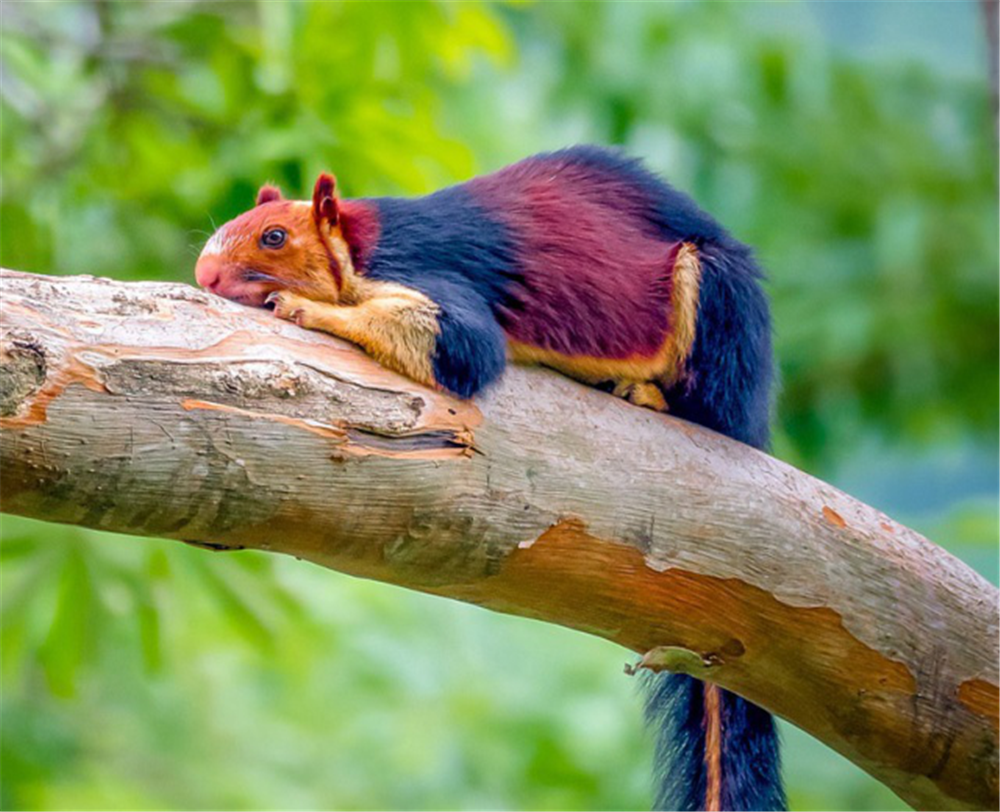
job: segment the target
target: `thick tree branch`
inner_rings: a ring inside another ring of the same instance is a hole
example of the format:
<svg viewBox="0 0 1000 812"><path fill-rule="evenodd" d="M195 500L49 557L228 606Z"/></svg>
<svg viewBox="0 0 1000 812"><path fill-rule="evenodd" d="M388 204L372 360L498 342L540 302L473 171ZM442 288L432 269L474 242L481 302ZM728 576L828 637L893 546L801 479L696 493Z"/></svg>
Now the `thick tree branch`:
<svg viewBox="0 0 1000 812"><path fill-rule="evenodd" d="M37 276L7 271L0 276L3 298L0 399L4 512L116 531L291 554L343 571L576 628L617 642L657 663L710 679L787 718L839 751L919 808L997 808L998 592L969 568L919 535L831 487L761 453L695 426L634 407L541 370L511 368L500 385L475 404L459 402L391 374L349 345L180 285Z"/></svg>

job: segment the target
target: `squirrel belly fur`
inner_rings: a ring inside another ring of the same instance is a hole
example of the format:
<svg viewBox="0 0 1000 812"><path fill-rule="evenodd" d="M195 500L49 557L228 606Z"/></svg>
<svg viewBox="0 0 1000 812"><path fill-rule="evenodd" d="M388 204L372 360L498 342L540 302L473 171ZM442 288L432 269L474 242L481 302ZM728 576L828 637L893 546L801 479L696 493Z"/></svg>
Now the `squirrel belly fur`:
<svg viewBox="0 0 1000 812"><path fill-rule="evenodd" d="M769 309L753 254L691 200L628 157L606 148L580 146L531 157L497 171L419 198L340 199L332 175L319 175L311 201L289 201L272 185L261 188L254 207L218 229L205 246L196 266L197 283L218 295L253 306L273 306L276 316L355 342L383 364L425 384L471 398L501 376L508 361L544 365L645 407L666 411L762 449L768 445L773 361ZM656 735L657 809L748 810L786 808L778 767L777 735L771 715L728 691L676 673L648 677L647 718Z"/></svg>

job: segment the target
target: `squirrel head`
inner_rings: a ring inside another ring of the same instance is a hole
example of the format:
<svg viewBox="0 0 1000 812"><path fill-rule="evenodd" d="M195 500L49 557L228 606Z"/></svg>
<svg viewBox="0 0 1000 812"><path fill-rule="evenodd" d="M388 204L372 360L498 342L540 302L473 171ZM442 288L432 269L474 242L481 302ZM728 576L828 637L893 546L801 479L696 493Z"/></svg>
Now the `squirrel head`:
<svg viewBox="0 0 1000 812"><path fill-rule="evenodd" d="M312 201L285 201L277 187L266 185L259 190L255 207L218 228L203 248L195 269L196 280L200 286L223 297L252 306L264 306L267 296L274 291L287 289L312 300L336 302L345 285L354 275L350 251L342 232L333 176L323 172L316 181Z"/></svg>

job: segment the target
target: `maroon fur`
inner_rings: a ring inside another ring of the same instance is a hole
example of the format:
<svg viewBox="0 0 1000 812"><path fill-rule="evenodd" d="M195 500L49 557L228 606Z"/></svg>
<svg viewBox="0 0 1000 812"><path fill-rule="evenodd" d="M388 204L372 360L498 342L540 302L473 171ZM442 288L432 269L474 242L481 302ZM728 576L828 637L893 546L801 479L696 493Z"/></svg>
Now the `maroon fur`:
<svg viewBox="0 0 1000 812"><path fill-rule="evenodd" d="M343 236L348 244L355 269L360 273L364 273L368 265L368 261L378 242L381 232L381 227L376 206L364 200L340 199L339 203L340 221Z"/></svg>
<svg viewBox="0 0 1000 812"><path fill-rule="evenodd" d="M515 240L518 270L523 274L523 287L513 291L516 304L498 308L504 329L514 340L569 355L584 355L614 359L653 355L660 349L670 329L671 272L679 243L666 241L648 217L650 202L645 192L614 173L598 167L576 165L548 156L521 162L466 184L477 200L508 227Z"/></svg>

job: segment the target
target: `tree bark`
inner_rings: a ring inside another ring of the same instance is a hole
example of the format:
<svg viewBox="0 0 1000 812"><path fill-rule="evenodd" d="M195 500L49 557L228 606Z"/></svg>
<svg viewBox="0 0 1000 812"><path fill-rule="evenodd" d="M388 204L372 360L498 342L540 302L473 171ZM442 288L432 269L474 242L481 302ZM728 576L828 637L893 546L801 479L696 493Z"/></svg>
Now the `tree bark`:
<svg viewBox="0 0 1000 812"><path fill-rule="evenodd" d="M773 458L697 426L635 407L541 369L510 368L501 383L476 402L460 402L385 370L351 345L181 285L46 277L3 270L0 369L2 508L5 512L119 532L296 555L331 568L562 625L604 637L646 656L643 662L707 678L786 718L845 755L918 808L997 809L998 671L998 590L946 552L872 508Z"/></svg>

